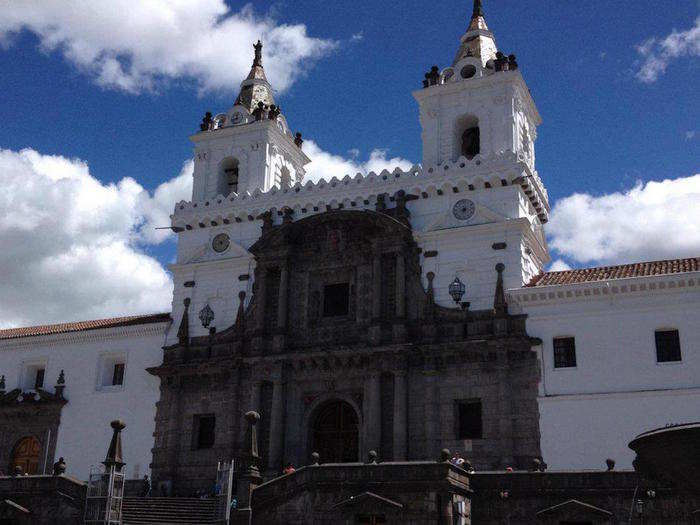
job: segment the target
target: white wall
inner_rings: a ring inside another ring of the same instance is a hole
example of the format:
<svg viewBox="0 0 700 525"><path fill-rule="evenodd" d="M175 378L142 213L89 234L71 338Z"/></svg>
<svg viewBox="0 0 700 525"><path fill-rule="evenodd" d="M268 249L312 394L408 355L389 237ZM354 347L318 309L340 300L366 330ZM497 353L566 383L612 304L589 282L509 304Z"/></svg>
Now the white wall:
<svg viewBox="0 0 700 525"><path fill-rule="evenodd" d="M540 389L540 411L543 455L546 462L554 469L601 468L607 456L616 459L621 468L630 468L634 455L626 446L638 434L666 424L700 421L700 324L697 319L700 308L700 274L687 273L667 276L624 279L576 285L510 290L511 304L528 315L527 324L528 334L542 339L542 346L538 348L543 367ZM655 329L679 329L682 362L656 363ZM576 343L576 368L554 368L552 339L560 336L574 336Z"/></svg>
<svg viewBox="0 0 700 525"><path fill-rule="evenodd" d="M162 364L162 348L168 323L154 324L16 339L0 342L0 374L6 375L6 387L8 391L18 387L23 363L37 359L45 359L47 363L44 389L52 393L60 371L65 370L66 385L64 396L69 402L62 408L55 458L49 458L49 466L59 457L63 456L67 464L67 473L79 479L87 480L91 465L98 465L104 460L112 434L110 421L121 418L126 424L122 439L127 478L140 477L150 472L151 452L155 420L156 403L159 397L159 379L149 374L145 368ZM98 388L100 357L105 354L127 356L123 387Z"/></svg>

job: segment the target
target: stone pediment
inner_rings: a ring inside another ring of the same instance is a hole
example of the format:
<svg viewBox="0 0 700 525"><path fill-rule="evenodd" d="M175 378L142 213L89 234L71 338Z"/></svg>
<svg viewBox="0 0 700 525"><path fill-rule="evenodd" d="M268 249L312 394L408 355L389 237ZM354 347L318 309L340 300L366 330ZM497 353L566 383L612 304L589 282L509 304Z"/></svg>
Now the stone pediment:
<svg viewBox="0 0 700 525"><path fill-rule="evenodd" d="M58 403L63 404L67 403L67 400L61 396L50 393L42 389L30 392L24 392L18 388L0 396L0 405L7 406L33 405Z"/></svg>
<svg viewBox="0 0 700 525"><path fill-rule="evenodd" d="M453 207L465 198L461 197L454 199L449 208L440 214L421 231L424 232L436 231L455 228L502 222L509 220L507 217L490 209L482 204L472 199L467 199L474 203L474 214L469 220L460 220L455 217L453 211Z"/></svg>
<svg viewBox="0 0 700 525"><path fill-rule="evenodd" d="M554 519L558 520L563 519L580 519L595 520L594 523L607 523L614 517L613 513L604 509L573 499L544 509L537 512L538 519L545 521Z"/></svg>
<svg viewBox="0 0 700 525"><path fill-rule="evenodd" d="M341 501L333 506L333 509L342 512L378 514L395 513L403 510L403 504L387 498L378 495L368 491Z"/></svg>

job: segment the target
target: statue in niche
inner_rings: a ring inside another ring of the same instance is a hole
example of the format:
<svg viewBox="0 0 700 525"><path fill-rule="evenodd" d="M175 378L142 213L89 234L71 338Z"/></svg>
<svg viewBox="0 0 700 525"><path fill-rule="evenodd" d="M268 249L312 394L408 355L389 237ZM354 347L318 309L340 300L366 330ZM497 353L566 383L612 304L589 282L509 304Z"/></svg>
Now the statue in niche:
<svg viewBox="0 0 700 525"><path fill-rule="evenodd" d="M462 135L462 145L461 152L463 156L469 159L480 153L480 131L478 127L471 127L464 131Z"/></svg>

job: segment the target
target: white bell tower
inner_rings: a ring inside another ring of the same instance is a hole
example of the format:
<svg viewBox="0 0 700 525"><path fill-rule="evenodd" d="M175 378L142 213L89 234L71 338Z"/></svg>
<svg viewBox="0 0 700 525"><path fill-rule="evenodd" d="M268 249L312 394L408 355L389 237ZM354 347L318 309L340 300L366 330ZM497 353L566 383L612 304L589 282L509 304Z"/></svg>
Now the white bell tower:
<svg viewBox="0 0 700 525"><path fill-rule="evenodd" d="M471 159L478 155L486 156L511 151L526 161L530 168L534 168L534 142L541 119L520 72L514 55L506 56L498 52L495 37L486 24L481 0L475 0L473 13L467 31L461 38L460 46L452 65L440 71L436 66L425 76L424 89L413 93L419 104L423 146L423 166L439 166L446 162L454 162L461 156Z"/></svg>
<svg viewBox="0 0 700 525"><path fill-rule="evenodd" d="M241 84L241 90L233 107L228 112L213 116L208 112L200 126L200 132L190 137L195 146L194 167L193 201L199 202L220 197L226 198L231 194L253 193L257 190L267 193L273 186L288 187L303 180L305 172L303 167L311 161L303 152L301 134L292 134L279 106L275 104L272 88L266 77L262 63L262 42L255 44L255 56L250 73Z"/></svg>
<svg viewBox="0 0 700 525"><path fill-rule="evenodd" d="M482 0L474 0L473 12L452 64L442 70L435 65L425 76L423 88L412 93L419 106L423 148L422 166L425 175L451 181L442 185L443 209L433 222L423 227L421 235L423 250L437 256L424 260L424 270L434 273L434 288L445 290L456 277L467 283L472 306L483 310L492 302L495 279L494 267L502 265L505 289L518 288L538 274L550 259L542 225L547 222L549 209L546 190L535 169L534 144L541 119L514 56L501 53L485 19Z"/></svg>

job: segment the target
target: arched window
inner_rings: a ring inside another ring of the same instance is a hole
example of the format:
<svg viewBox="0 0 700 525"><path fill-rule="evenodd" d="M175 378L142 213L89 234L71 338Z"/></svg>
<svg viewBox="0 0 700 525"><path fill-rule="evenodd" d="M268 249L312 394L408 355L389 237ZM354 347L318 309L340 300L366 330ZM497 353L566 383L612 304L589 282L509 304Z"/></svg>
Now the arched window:
<svg viewBox="0 0 700 525"><path fill-rule="evenodd" d="M239 173L239 161L236 159L231 157L226 159L221 163L220 174L220 180L219 189L222 195L228 195L231 193L238 193Z"/></svg>
<svg viewBox="0 0 700 525"><path fill-rule="evenodd" d="M461 154L469 160L480 153L480 131L478 126L474 126L466 129L463 133L461 139Z"/></svg>
<svg viewBox="0 0 700 525"><path fill-rule="evenodd" d="M340 400L335 400L322 405L317 411L316 417L313 419L311 432L312 436L312 451L318 452L322 462L331 463L357 462L359 449L359 434L357 414L352 406L348 403Z"/></svg>

